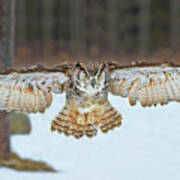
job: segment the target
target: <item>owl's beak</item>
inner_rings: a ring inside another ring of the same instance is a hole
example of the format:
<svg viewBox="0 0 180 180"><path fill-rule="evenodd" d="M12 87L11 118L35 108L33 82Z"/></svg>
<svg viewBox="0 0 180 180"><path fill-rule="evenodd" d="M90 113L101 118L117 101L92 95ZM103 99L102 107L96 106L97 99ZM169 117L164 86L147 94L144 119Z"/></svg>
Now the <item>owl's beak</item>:
<svg viewBox="0 0 180 180"><path fill-rule="evenodd" d="M95 80L92 80L91 83L91 85L94 89L95 85Z"/></svg>

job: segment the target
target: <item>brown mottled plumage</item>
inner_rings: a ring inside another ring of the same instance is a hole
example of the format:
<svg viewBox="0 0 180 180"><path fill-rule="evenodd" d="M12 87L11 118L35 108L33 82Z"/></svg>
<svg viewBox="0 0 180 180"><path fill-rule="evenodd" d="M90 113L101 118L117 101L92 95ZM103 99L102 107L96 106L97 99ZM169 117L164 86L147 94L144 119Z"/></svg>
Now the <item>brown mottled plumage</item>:
<svg viewBox="0 0 180 180"><path fill-rule="evenodd" d="M77 138L81 137L84 135L88 135L86 136L91 137L97 134L97 130L98 126L101 130L101 131L105 133L117 126L120 126L122 117L121 116L107 101L101 102L91 102L91 100L85 102L87 102L87 103L81 106L81 104L80 104L75 101L70 103L67 101L67 103L62 111L56 118L52 123L52 131L56 130L61 133L62 132L67 135L73 135ZM94 105L94 108L93 108L87 112L83 112L79 111L79 107L86 108L90 107L89 108L93 107Z"/></svg>
<svg viewBox="0 0 180 180"><path fill-rule="evenodd" d="M19 71L15 70L7 70L0 73L0 110L7 110L8 112L13 110L26 113L44 112L51 104L53 99L52 93L58 94L66 91L66 104L62 110L52 122L51 127L52 131L57 131L68 136L72 135L78 138L82 137L84 135L91 137L95 136L99 129L105 133L112 129L121 125L122 116L113 108L108 100L108 93L110 92L115 95L129 98L129 104L134 105L139 101L143 107L162 104L163 105L173 101L180 102L180 66L172 63L149 63L137 62L129 66L121 66L115 63L107 62L77 62L73 64L63 64L54 68L50 69L45 68L39 65L36 67Z"/></svg>
<svg viewBox="0 0 180 180"><path fill-rule="evenodd" d="M82 63L77 63L74 67L73 71L69 75L69 81L66 93L67 93L67 102L64 108L60 114L56 118L52 123L52 130L57 130L67 135L73 135L78 138L84 135L91 137L97 134L97 128L99 127L103 132L107 132L108 130L112 129L116 126L120 126L121 121L122 117L110 104L107 99L107 95L109 88L108 84L104 81L109 81L109 78L107 64L98 62L94 63L84 63L80 62ZM98 89L93 92L91 88L93 80Z"/></svg>

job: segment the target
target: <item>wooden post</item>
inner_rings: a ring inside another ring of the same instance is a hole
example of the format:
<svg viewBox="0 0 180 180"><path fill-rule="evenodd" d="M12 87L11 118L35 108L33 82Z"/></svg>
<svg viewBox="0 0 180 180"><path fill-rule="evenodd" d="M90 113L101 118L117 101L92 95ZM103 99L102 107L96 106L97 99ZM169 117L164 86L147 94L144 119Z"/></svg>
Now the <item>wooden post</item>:
<svg viewBox="0 0 180 180"><path fill-rule="evenodd" d="M10 68L12 66L14 54L14 16L15 0L0 0L0 48L0 69ZM2 111L0 111L0 158L7 159L8 159L10 151L10 138L9 140L10 132L10 127L6 112Z"/></svg>
<svg viewBox="0 0 180 180"><path fill-rule="evenodd" d="M10 125L9 121L7 117L7 113L4 111L0 111L0 124L1 122L0 127L0 159L7 159L9 158L10 150L10 138L9 140L10 134Z"/></svg>

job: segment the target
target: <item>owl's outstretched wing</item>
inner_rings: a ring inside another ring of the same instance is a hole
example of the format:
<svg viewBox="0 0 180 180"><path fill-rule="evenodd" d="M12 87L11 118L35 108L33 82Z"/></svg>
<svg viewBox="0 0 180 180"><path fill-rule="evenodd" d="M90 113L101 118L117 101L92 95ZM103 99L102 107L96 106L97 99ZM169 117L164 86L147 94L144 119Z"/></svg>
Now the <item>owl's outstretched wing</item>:
<svg viewBox="0 0 180 180"><path fill-rule="evenodd" d="M44 112L47 107L51 105L52 99L52 92L57 93L62 93L65 87L68 78L66 75L66 71L68 67L64 66L63 65L53 69L47 69L42 66L38 65L38 66L28 69L18 71L14 70L10 70L2 72L0 72L0 110L12 111L13 110L20 112L29 113Z"/></svg>
<svg viewBox="0 0 180 180"><path fill-rule="evenodd" d="M128 97L131 105L135 105L138 100L142 106L150 106L159 104L164 105L171 101L175 101L180 102L180 66L172 63L153 64L141 63L130 66L122 67L115 64L110 64L110 71L111 79L110 84L111 82L111 88L110 90L113 94L122 96L123 97Z"/></svg>

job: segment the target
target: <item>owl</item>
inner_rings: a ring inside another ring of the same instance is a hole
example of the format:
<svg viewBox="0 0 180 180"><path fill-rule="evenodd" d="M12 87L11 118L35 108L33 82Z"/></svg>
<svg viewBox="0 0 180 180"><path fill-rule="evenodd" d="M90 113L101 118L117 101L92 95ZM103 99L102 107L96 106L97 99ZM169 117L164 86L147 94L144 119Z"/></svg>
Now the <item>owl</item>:
<svg viewBox="0 0 180 180"><path fill-rule="evenodd" d="M173 101L180 102L180 66L170 63L157 63L153 64L149 63L137 63L127 66L122 66L118 64L110 62L78 62L70 64L63 64L52 69L48 69L39 65L30 69L18 70L8 70L0 72L0 110L13 111L17 111L23 113L35 113L39 112L43 113L51 104L53 100L52 93L59 94L65 92L66 94L66 102L62 110L54 119L51 124L51 130L63 133L68 136L72 135L77 138L84 136L92 137L97 134L98 129L105 133L121 125L122 117L120 113L115 110L108 100L108 94L111 93L118 96L124 97L128 97L130 105L135 105L138 101L143 107L150 106L163 105Z"/></svg>

